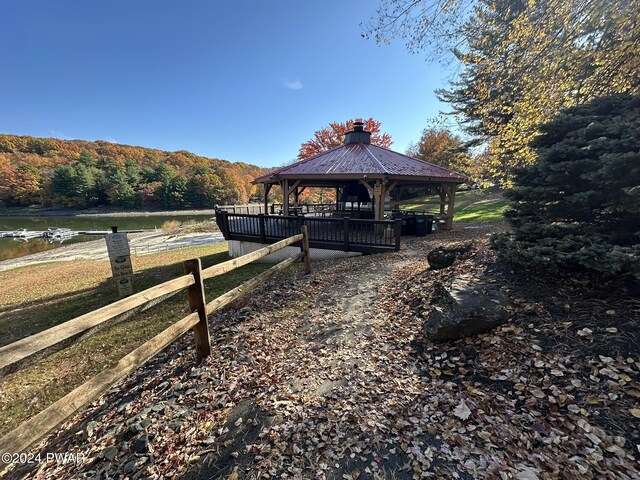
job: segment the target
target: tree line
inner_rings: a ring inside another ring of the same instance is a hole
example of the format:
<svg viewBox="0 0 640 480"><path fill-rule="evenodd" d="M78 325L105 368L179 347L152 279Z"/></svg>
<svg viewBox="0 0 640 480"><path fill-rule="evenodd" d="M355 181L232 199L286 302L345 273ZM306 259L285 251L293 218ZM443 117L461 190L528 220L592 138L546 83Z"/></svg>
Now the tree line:
<svg viewBox="0 0 640 480"><path fill-rule="evenodd" d="M199 156L187 151L168 152L154 149L116 144L103 141L64 140L0 134L0 205L81 208L106 205L123 208L194 208L211 207L215 204L247 203L253 195L260 197L251 181L265 171L259 167L240 162L234 163L223 160Z"/></svg>

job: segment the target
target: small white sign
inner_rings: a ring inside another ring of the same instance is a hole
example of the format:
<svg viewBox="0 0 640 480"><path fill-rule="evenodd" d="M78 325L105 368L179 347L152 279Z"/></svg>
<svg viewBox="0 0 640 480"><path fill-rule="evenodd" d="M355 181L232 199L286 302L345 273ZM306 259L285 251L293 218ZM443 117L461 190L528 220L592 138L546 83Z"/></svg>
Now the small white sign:
<svg viewBox="0 0 640 480"><path fill-rule="evenodd" d="M115 280L117 284L118 290L120 297L124 297L132 295L132 281L131 277L124 277L122 278L116 278Z"/></svg>
<svg viewBox="0 0 640 480"><path fill-rule="evenodd" d="M119 257L130 256L130 250L128 241L126 233L112 233L105 236L109 258L112 259Z"/></svg>

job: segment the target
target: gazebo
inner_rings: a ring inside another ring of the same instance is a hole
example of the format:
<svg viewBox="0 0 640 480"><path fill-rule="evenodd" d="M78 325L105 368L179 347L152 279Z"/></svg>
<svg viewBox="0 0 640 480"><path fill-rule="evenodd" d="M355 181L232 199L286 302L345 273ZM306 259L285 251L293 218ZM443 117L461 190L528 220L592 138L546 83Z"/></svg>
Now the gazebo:
<svg viewBox="0 0 640 480"><path fill-rule="evenodd" d="M452 229L456 186L468 180L466 176L431 163L371 144L370 139L371 133L364 130L362 122L355 122L353 130L346 134L344 144L335 148L276 170L264 176L255 179L253 184L262 184L264 189L265 211L268 215L268 195L273 185L279 185L282 192L282 215L289 216L292 204L297 210L300 194L308 187L336 188L336 203L350 204L373 201L372 220L384 221L388 203L398 205L399 199L394 200L394 192L398 192L401 187L422 187L440 197L438 219L441 223L441 228L447 230ZM293 203L289 202L293 194Z"/></svg>

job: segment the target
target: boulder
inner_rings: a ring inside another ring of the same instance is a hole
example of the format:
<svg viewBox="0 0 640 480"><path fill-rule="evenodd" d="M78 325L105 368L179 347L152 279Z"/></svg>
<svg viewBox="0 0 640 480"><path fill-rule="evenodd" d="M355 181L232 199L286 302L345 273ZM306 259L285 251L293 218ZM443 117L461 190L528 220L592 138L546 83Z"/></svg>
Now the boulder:
<svg viewBox="0 0 640 480"><path fill-rule="evenodd" d="M427 261L432 269L436 270L448 267L453 265L456 259L459 254L468 252L472 246L471 244L465 244L461 245L456 245L444 247L440 247L431 251L427 255Z"/></svg>
<svg viewBox="0 0 640 480"><path fill-rule="evenodd" d="M431 308L423 327L423 334L428 340L437 341L445 341L458 339L488 331L510 320L509 305L509 300L499 289L499 284L476 281L467 276L454 277L451 287L446 287L441 283L437 282Z"/></svg>

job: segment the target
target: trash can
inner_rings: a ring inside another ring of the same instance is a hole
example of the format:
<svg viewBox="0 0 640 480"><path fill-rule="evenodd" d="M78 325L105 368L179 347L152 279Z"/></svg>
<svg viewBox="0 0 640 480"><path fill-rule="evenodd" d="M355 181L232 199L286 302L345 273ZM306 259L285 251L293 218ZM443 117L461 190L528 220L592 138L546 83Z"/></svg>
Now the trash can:
<svg viewBox="0 0 640 480"><path fill-rule="evenodd" d="M427 229L428 231L427 222L427 216L423 215L420 215L415 217L415 235L418 237L423 237L427 235Z"/></svg>
<svg viewBox="0 0 640 480"><path fill-rule="evenodd" d="M417 217L413 214L407 214L402 218L406 219L406 233L404 232L401 234L408 236L412 236L416 235L416 219Z"/></svg>
<svg viewBox="0 0 640 480"><path fill-rule="evenodd" d="M431 234L433 231L433 227L434 219L433 215L427 215L426 218L426 232L427 234Z"/></svg>

